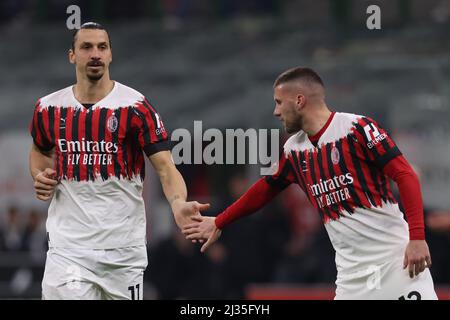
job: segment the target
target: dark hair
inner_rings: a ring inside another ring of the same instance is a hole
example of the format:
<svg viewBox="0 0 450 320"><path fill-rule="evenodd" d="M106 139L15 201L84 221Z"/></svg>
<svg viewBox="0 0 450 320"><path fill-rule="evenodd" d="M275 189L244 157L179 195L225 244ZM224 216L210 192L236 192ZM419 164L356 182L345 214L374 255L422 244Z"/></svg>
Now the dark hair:
<svg viewBox="0 0 450 320"><path fill-rule="evenodd" d="M75 48L76 37L79 31L79 30L83 29L100 30L104 30L108 35L109 45L111 48L111 40L109 34L105 28L100 24L95 22L87 22L83 24L82 24L79 29L76 29L73 34L71 47L74 52Z"/></svg>
<svg viewBox="0 0 450 320"><path fill-rule="evenodd" d="M320 77L315 71L310 68L304 67L295 67L284 72L278 76L274 83L274 88L281 84L296 80L301 80L305 81L309 83L313 83L318 84L324 87L323 81Z"/></svg>

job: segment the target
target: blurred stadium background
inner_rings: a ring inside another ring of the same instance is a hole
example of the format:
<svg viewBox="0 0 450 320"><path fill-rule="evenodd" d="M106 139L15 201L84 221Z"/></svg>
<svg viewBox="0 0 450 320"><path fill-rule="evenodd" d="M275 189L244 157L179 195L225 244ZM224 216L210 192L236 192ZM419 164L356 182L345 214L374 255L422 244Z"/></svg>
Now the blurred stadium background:
<svg viewBox="0 0 450 320"><path fill-rule="evenodd" d="M0 92L2 104L0 111L0 298L40 299L40 285L46 253L45 220L48 203L42 203L35 199L27 163L31 139L27 131L35 101L40 97L74 83L74 67L68 63L66 54L71 42L71 33L66 27L66 7L72 4L80 5L82 22L93 20L104 24L110 32L114 58L111 68L111 77L148 95L158 109L170 131L183 127L192 132L194 120L203 120L203 128L279 128L273 116L272 82L278 74L288 68L299 65L311 66L321 74L327 87L328 104L335 110L363 114L373 117L391 132L400 148L420 173L426 210L427 237L433 260L432 272L440 298L450 298L450 31L450 0L314 0L138 0L132 1L0 0ZM335 275L334 254L323 226L299 189L292 186L261 212L230 226L221 239L206 255L200 255L198 247L187 242L175 228L169 207L162 194L158 179L148 169L145 192L148 219L149 263L145 278L145 299L233 299L256 298L285 299L328 299L333 297ZM188 185L189 198L212 203L211 214L215 214L243 193L258 176L258 166L179 165ZM368 30L366 9L371 3L381 7L381 30Z"/></svg>

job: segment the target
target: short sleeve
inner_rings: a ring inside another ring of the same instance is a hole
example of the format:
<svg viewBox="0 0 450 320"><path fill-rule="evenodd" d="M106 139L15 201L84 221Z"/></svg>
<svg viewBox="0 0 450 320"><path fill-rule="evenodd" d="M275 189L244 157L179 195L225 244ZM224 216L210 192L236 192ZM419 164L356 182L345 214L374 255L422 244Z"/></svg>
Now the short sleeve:
<svg viewBox="0 0 450 320"><path fill-rule="evenodd" d="M370 118L362 117L355 125L355 132L357 139L365 150L366 150L371 160L381 169L391 160L402 154L390 136L380 125Z"/></svg>
<svg viewBox="0 0 450 320"><path fill-rule="evenodd" d="M33 139L34 144L42 151L46 152L51 150L54 146L50 133L50 125L49 120L48 109L44 108L40 105L40 101L38 101L35 106L33 117L29 126L29 130L31 135Z"/></svg>
<svg viewBox="0 0 450 320"><path fill-rule="evenodd" d="M279 188L280 189L284 189L290 185L291 183L295 182L295 178L294 171L290 162L290 161L283 151L280 156L280 160L278 163L278 168L275 174L265 177L266 182L271 185Z"/></svg>
<svg viewBox="0 0 450 320"><path fill-rule="evenodd" d="M139 143L144 152L149 156L160 151L170 150L170 145L168 139L168 135L161 117L153 106L144 98L144 99L136 104L133 108L134 112L133 125L137 130Z"/></svg>

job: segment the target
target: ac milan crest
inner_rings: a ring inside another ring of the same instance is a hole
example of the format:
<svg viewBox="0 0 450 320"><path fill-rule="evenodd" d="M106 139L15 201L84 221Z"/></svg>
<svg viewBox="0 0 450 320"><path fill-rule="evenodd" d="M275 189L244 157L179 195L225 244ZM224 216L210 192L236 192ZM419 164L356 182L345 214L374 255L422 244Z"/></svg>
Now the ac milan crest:
<svg viewBox="0 0 450 320"><path fill-rule="evenodd" d="M334 165L335 163L335 165L339 163L340 158L340 154L338 149L334 146L333 146L331 150L331 159L333 163Z"/></svg>
<svg viewBox="0 0 450 320"><path fill-rule="evenodd" d="M117 118L114 114L108 118L107 121L107 127L110 132L115 132L117 130L118 124L118 120Z"/></svg>

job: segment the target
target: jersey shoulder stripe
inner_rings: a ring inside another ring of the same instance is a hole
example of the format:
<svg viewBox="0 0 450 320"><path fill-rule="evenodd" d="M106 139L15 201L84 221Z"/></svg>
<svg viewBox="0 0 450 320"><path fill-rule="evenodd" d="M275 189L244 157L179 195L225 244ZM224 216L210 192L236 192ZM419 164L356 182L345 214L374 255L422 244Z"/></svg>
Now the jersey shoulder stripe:
<svg viewBox="0 0 450 320"><path fill-rule="evenodd" d="M292 151L298 151L302 150L306 147L307 139L307 134L303 131L302 130L288 138L284 145L283 150L284 150L284 154L286 158L290 155Z"/></svg>
<svg viewBox="0 0 450 320"><path fill-rule="evenodd" d="M115 81L114 89L104 98L94 105L93 109L99 107L111 109L115 109L125 107L134 107L145 100L145 96L141 93L134 89ZM76 107L81 105L75 98L72 90L73 86L70 86L52 93L39 99L39 106L45 108L50 106L65 107Z"/></svg>
<svg viewBox="0 0 450 320"><path fill-rule="evenodd" d="M322 145L323 144L331 143L336 141L353 133L355 126L364 116L355 114L347 113L336 112L332 121L328 129L324 133L320 141ZM306 133L304 131L300 131L293 135L288 139L284 145L284 152L287 158L292 151L301 151L305 150L314 149L314 147L308 138Z"/></svg>
<svg viewBox="0 0 450 320"><path fill-rule="evenodd" d="M75 101L72 101L72 97L73 95L71 91L72 90L72 86L68 86L70 87L67 87L47 95L39 99L40 103L38 104L42 107L57 106L68 106L66 105L71 104L73 105Z"/></svg>
<svg viewBox="0 0 450 320"><path fill-rule="evenodd" d="M134 106L138 103L144 100L144 95L132 88L115 81L115 86L112 93L104 98L101 102L101 107L105 107L113 109L124 107Z"/></svg>

